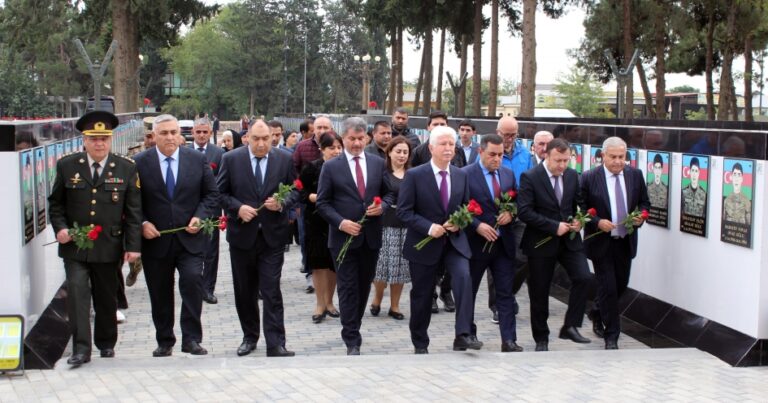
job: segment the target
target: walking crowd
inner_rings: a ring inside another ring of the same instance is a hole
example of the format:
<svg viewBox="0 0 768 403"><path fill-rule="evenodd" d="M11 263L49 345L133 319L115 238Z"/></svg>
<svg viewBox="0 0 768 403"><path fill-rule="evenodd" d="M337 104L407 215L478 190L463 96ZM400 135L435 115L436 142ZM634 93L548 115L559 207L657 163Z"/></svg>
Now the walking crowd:
<svg viewBox="0 0 768 403"><path fill-rule="evenodd" d="M149 292L157 344L153 357L171 356L176 343L174 297L177 271L181 304L181 352L204 356L201 314L203 302L215 305L220 229L229 244L236 309L242 330L242 341L236 351L240 357L252 353L263 333L269 358L295 355L288 349L280 282L285 252L295 237L301 246L308 292L315 292L316 306L306 315L314 324L337 316L348 355L359 355L364 344L360 331L365 313L380 316L386 287L390 288L387 315L395 320L407 319L399 301L406 283L410 283L409 328L415 354L428 354L430 316L441 309L455 313L454 351L482 348L474 318L477 294L485 272L494 324L498 322L502 352L520 352L516 334L517 292L527 280L535 351L548 350L549 291L556 265L562 265L571 281L568 309L558 337L578 343L591 342L580 334L590 283L597 281L597 304L589 313L595 333L604 339L606 349L617 349L620 330L618 299L626 289L637 246L637 228L643 225L650 203L642 172L625 164L627 143L615 136L602 143L602 164L580 175L569 165L571 144L545 131L534 134L532 154L518 138L518 123L513 117L500 118L495 132L477 136L473 121L463 120L454 131L444 112L434 111L427 120L428 139L424 144L408 125L408 111L397 108L390 121L376 121L369 134L367 122L357 117L346 118L338 134L327 115L305 120L298 133L284 131L280 122L242 119L243 135L222 132L222 147L215 146L219 119L197 118L192 131L194 141L187 147L175 116L157 115L142 151L132 160L110 152L112 130L119 124L115 115L100 111L86 113L75 125L84 134L84 150L59 159L49 211L68 279L68 309L74 349L67 362L75 367L90 361L93 342L103 357L114 357L117 338L117 313L124 261L132 265L126 284L135 282L140 260ZM91 298L95 314L93 336L90 324ZM591 275L586 259L592 260L595 276Z"/></svg>

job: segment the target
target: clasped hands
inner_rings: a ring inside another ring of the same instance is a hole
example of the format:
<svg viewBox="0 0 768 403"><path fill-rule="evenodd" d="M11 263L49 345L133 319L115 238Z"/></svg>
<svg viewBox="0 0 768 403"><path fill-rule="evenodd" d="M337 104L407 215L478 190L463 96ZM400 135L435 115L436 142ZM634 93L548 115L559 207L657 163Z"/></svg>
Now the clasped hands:
<svg viewBox="0 0 768 403"><path fill-rule="evenodd" d="M345 219L340 223L339 230L349 235L354 236L358 236L362 228L362 224L348 219ZM383 214L383 209L381 204L371 203L366 209L364 217L372 217L379 216Z"/></svg>

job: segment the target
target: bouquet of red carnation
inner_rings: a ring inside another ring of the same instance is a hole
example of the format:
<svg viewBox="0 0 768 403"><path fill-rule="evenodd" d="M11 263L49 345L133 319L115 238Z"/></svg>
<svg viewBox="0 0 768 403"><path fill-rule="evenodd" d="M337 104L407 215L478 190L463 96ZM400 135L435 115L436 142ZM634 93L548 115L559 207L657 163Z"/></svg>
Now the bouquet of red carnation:
<svg viewBox="0 0 768 403"><path fill-rule="evenodd" d="M516 192L514 190L510 190L505 193L501 194L500 198L495 198L494 201L499 210L499 214L496 218L496 222L494 226L494 230L498 230L499 225L498 220L500 215L508 211L513 216L517 214L517 206L515 200L516 196ZM485 252L490 253L493 246L495 242L487 241L481 251Z"/></svg>
<svg viewBox="0 0 768 403"><path fill-rule="evenodd" d="M338 265L341 265L346 255L348 249L350 245L354 238L352 235L349 235L344 243L336 260ZM382 199L378 196L373 197L373 204L377 206L381 205ZM366 219L366 215L364 215L357 223L361 225L361 226L365 223Z"/></svg>
<svg viewBox="0 0 768 403"><path fill-rule="evenodd" d="M82 227L78 226L77 222L73 223L74 228L67 230L77 246L78 251L84 249L92 249L94 246L94 241L97 240L103 229L100 225L90 225Z"/></svg>
<svg viewBox="0 0 768 403"><path fill-rule="evenodd" d="M448 223L449 223L459 228L460 230L465 228L472 222L473 216L481 215L483 211L481 207L474 199L470 199L469 203L460 207L459 209L454 212L449 216ZM428 236L423 239L414 246L416 250L420 250L435 238Z"/></svg>
<svg viewBox="0 0 768 403"><path fill-rule="evenodd" d="M295 179L291 185L286 185L281 182L278 186L278 191L273 194L272 196L280 205L284 205L285 199L291 191L295 189L299 191L303 190L303 184L299 179ZM258 207L257 211L261 210L265 206L262 203L262 206Z"/></svg>
<svg viewBox="0 0 768 403"><path fill-rule="evenodd" d="M592 218L597 216L597 212L595 208L589 208L586 213L582 212L580 208L577 205L577 212L575 216L568 217L568 222L572 222L574 220L578 220L583 228L586 223L591 222ZM552 239L552 236L548 236L540 241L534 246L537 248L543 245ZM570 239L574 239L577 232L571 232L569 236Z"/></svg>
<svg viewBox="0 0 768 403"><path fill-rule="evenodd" d="M211 162L210 165L211 169L214 170L217 168L217 164L215 162Z"/></svg>
<svg viewBox="0 0 768 403"><path fill-rule="evenodd" d="M207 218L200 221L197 226L200 228L202 232L211 237L216 229L222 231L226 230L227 222L227 218L224 214L216 219L211 218ZM176 228L159 231L160 235L178 232L186 229L188 227L185 226Z"/></svg>
<svg viewBox="0 0 768 403"><path fill-rule="evenodd" d="M645 221L649 216L649 212L645 209L641 211L636 208L632 213L628 214L622 222L621 222L627 230L627 234L631 234L635 231L634 220L637 218L641 218Z"/></svg>

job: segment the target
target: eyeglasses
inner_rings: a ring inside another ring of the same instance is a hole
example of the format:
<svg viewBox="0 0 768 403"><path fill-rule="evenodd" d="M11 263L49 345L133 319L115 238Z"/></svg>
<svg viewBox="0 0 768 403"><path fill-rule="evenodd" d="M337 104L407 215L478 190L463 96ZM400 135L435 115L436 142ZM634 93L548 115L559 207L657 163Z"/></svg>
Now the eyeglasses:
<svg viewBox="0 0 768 403"><path fill-rule="evenodd" d="M499 133L504 137L509 138L513 138L518 136L519 133L517 132L513 133Z"/></svg>

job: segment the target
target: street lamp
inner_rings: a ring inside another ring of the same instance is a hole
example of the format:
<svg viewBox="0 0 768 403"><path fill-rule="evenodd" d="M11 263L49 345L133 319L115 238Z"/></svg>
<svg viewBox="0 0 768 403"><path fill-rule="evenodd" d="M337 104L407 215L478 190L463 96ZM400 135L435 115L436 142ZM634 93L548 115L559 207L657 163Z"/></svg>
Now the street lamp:
<svg viewBox="0 0 768 403"><path fill-rule="evenodd" d="M367 53L362 56L358 55L354 55L354 61L360 63L362 74L362 83L361 106L361 111L365 111L367 113L370 97L370 78L371 66L377 64L381 61L381 57L377 55L373 57Z"/></svg>

